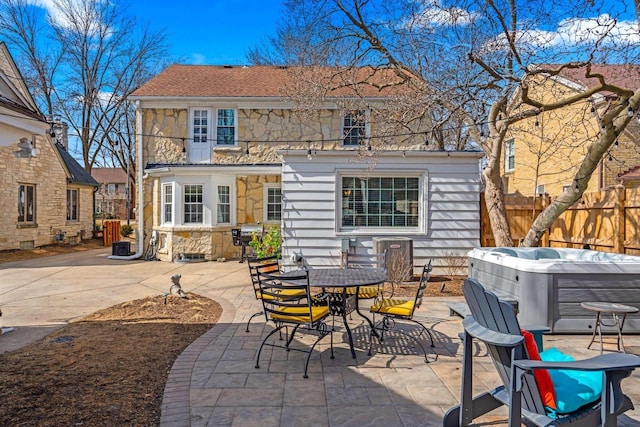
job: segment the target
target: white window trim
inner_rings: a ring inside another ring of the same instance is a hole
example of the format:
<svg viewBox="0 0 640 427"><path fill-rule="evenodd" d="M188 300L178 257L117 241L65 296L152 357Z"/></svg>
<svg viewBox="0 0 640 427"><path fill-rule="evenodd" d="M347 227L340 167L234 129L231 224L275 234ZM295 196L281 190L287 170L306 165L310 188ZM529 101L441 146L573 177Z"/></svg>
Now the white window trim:
<svg viewBox="0 0 640 427"><path fill-rule="evenodd" d="M343 111L341 114L341 136L342 140L341 143L342 147L349 148L357 149L363 145L362 143L366 142L370 137L370 119L371 111L368 109L364 109L365 129L365 135L362 142L357 145L345 145L344 141L346 136L345 133L345 129L344 122L346 117L346 113L353 111L363 110L361 109L355 109L348 111Z"/></svg>
<svg viewBox="0 0 640 427"><path fill-rule="evenodd" d="M208 224L207 217L207 200L206 196L207 192L207 185L203 182L181 182L180 185L181 190L180 199L181 213L180 223L187 227L199 226L203 226ZM185 222L185 193L184 189L186 185L198 186L198 185L202 186L202 222Z"/></svg>
<svg viewBox="0 0 640 427"><path fill-rule="evenodd" d="M223 182L217 181L214 186L215 194L213 199L214 203L212 211L214 207L216 213L215 216L215 225L230 225L234 223L234 213L235 207L234 198L234 186L227 182ZM218 191L220 186L224 186L229 187L229 203L230 215L229 222L218 222L218 207L219 193Z"/></svg>
<svg viewBox="0 0 640 427"><path fill-rule="evenodd" d="M504 142L504 171L507 172L511 172L515 170L515 143L514 139L511 139ZM513 155L514 163L513 167L509 167L509 152L508 147L510 144L513 148Z"/></svg>
<svg viewBox="0 0 640 427"><path fill-rule="evenodd" d="M214 131L213 129L214 137L213 144L218 147L234 147L238 145L238 112L237 108L227 107L222 106L216 108L213 110L214 120ZM234 139L233 144L218 144L217 140L218 120L218 110L232 110L234 118Z"/></svg>
<svg viewBox="0 0 640 427"><path fill-rule="evenodd" d="M190 229L194 228L224 226L235 225L237 221L237 189L235 177L226 175L200 176L186 176L168 176L161 179L159 203L158 210L160 213L160 225L170 227L177 229ZM203 189L203 223L184 223L184 189L186 185L201 185ZM218 195L217 193L219 185L229 187L230 195L230 223L217 223L217 205ZM170 186L173 188L172 223L164 223L164 186Z"/></svg>
<svg viewBox="0 0 640 427"><path fill-rule="evenodd" d="M171 225L175 224L175 220L176 218L175 213L176 199L175 194L176 194L174 182L169 182L167 183L163 183L161 187L161 224ZM166 193L164 189L168 187L171 188L172 197L171 208L171 221L166 223L165 219Z"/></svg>
<svg viewBox="0 0 640 427"><path fill-rule="evenodd" d="M207 134L207 142L209 142L212 147L238 147L238 109L234 107L228 106L207 107L203 106L195 106L190 108L189 113L188 141L193 141L194 131L194 111L207 111L207 121L208 125ZM234 144L218 144L217 141L218 117L218 110L232 110L234 114Z"/></svg>
<svg viewBox="0 0 640 427"><path fill-rule="evenodd" d="M268 212L268 190L274 188L279 188L281 191L281 196L282 194L282 187L281 183L267 183L263 185L263 221L266 223L272 223L276 224L281 222L281 220L277 221L271 220L267 218ZM281 198L281 218L282 216L282 197Z"/></svg>
<svg viewBox="0 0 640 427"><path fill-rule="evenodd" d="M362 175L352 171L341 171L336 174L336 220L335 218L336 232L339 235L352 235L356 234L369 235L373 232L377 234L386 235L413 233L420 233L422 234L427 232L427 220L429 207L427 203L428 199L428 171L421 171L409 170L401 172L383 172L372 174L371 177L418 177L418 223L417 227L382 227L342 226L342 177L356 177L360 178Z"/></svg>

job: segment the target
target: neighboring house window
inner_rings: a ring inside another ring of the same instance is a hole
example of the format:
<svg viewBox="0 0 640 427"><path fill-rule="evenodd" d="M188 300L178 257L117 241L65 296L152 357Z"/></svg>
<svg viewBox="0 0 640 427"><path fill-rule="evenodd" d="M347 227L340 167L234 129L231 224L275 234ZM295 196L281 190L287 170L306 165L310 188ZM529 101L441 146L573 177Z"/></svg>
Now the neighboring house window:
<svg viewBox="0 0 640 427"><path fill-rule="evenodd" d="M505 142L505 172L513 171L515 167L515 144L513 139L512 139Z"/></svg>
<svg viewBox="0 0 640 427"><path fill-rule="evenodd" d="M18 222L23 223L31 223L35 222L35 185L21 184L18 190Z"/></svg>
<svg viewBox="0 0 640 427"><path fill-rule="evenodd" d="M345 113L343 119L343 138L344 136L343 145L346 146L357 146L363 144L367 135L366 110L353 110Z"/></svg>
<svg viewBox="0 0 640 427"><path fill-rule="evenodd" d="M217 109L217 145L235 145L236 122L235 111L234 109Z"/></svg>
<svg viewBox="0 0 640 427"><path fill-rule="evenodd" d="M208 134L208 110L193 110L193 142L206 142Z"/></svg>
<svg viewBox="0 0 640 427"><path fill-rule="evenodd" d="M162 215L164 223L172 223L173 219L173 186L170 184L163 184L163 192L162 190L163 202L162 200L163 211Z"/></svg>
<svg viewBox="0 0 640 427"><path fill-rule="evenodd" d="M282 203L281 196L281 188L279 184L277 185L265 185L264 202L265 221L270 222L279 222L281 219L281 207Z"/></svg>
<svg viewBox="0 0 640 427"><path fill-rule="evenodd" d="M379 227L390 228L419 227L419 198L420 188L419 177L390 177L386 176L380 177L370 177L365 179L345 176L342 179L342 198L341 223L342 227Z"/></svg>
<svg viewBox="0 0 640 427"><path fill-rule="evenodd" d="M69 221L78 221L78 195L79 189L67 189L67 193L66 220Z"/></svg>
<svg viewBox="0 0 640 427"><path fill-rule="evenodd" d="M114 183L109 183L108 186L108 193L110 194L114 194L116 191L116 184Z"/></svg>
<svg viewBox="0 0 640 427"><path fill-rule="evenodd" d="M217 208L217 223L231 223L231 208L230 187L225 185L219 185L217 188L218 193Z"/></svg>
<svg viewBox="0 0 640 427"><path fill-rule="evenodd" d="M203 223L203 185L184 185L184 223Z"/></svg>

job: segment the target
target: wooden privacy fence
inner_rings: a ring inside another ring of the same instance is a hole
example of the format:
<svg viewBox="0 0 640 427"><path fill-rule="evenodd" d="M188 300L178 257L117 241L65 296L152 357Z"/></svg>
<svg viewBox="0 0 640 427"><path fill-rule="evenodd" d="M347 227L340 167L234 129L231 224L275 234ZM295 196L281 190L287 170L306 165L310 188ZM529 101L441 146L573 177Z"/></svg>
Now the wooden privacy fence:
<svg viewBox="0 0 640 427"><path fill-rule="evenodd" d="M615 188L592 193L585 193L581 199L563 213L558 218L542 237L540 246L553 247L581 248L587 243L593 250L635 255L640 255L640 240L638 230L640 219L640 189ZM546 196L539 197L505 196L505 204L512 237L515 244L526 235L535 217L551 203L550 197ZM481 246L496 246L483 197L481 197Z"/></svg>
<svg viewBox="0 0 640 427"><path fill-rule="evenodd" d="M104 221L102 225L103 229L103 246L111 246L113 242L121 240L120 233L121 229L121 225L119 220L114 221Z"/></svg>

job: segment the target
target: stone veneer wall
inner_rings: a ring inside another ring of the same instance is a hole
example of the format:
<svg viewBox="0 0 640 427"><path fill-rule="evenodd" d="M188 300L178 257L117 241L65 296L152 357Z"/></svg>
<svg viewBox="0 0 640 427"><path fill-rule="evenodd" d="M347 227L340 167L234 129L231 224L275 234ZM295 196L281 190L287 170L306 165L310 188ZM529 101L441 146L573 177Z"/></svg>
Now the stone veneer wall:
<svg viewBox="0 0 640 427"><path fill-rule="evenodd" d="M328 150L340 148L342 118L340 110L319 110L316 120L305 120L297 117L291 109L239 109L238 114L238 147L213 147L211 164L248 164L261 163L278 164L282 162L276 151L282 149L297 149ZM201 253L209 260L240 257L241 249L232 245L231 229L236 227L182 227L175 229L160 225L160 187L158 178L143 179L143 207L142 212L145 229L145 249L152 229L159 230L158 258L172 262L182 253ZM164 163L175 164L188 163L188 130L189 110L185 109L144 109L138 113L142 115L143 147L143 166L149 163ZM281 176L265 176L250 175L237 178L237 224L262 222L264 217L263 206L263 184L279 182ZM408 138L398 149L422 149L425 137L418 136L412 140ZM382 148L388 141L372 140L372 146ZM183 141L179 138L185 138L185 153L181 152ZM246 141L249 141L249 155L246 154ZM372 117L371 121L375 123L379 118Z"/></svg>
<svg viewBox="0 0 640 427"><path fill-rule="evenodd" d="M67 240L76 236L90 238L93 228L93 196L92 187L70 185L69 188L80 188L79 212L80 222L66 222L66 202L67 176L53 145L41 136L36 136L37 157L17 158L14 153L18 148L17 143L6 147L0 147L0 174L3 184L0 188L0 198L3 202L0 206L0 250L20 249L20 242L33 242L34 247L55 243L55 236L60 230L66 232ZM18 184L34 184L36 189L35 220L36 226L17 226Z"/></svg>

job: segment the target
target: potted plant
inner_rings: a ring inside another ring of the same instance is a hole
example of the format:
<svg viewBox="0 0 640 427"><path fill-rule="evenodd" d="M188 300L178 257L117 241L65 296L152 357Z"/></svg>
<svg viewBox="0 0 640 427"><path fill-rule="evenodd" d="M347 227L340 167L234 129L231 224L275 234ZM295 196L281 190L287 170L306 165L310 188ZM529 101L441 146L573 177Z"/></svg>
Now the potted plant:
<svg viewBox="0 0 640 427"><path fill-rule="evenodd" d="M262 236L260 236L254 233L250 242L249 241L249 246L251 246L256 257L261 258L273 256L281 256L282 237L279 225L273 223Z"/></svg>

